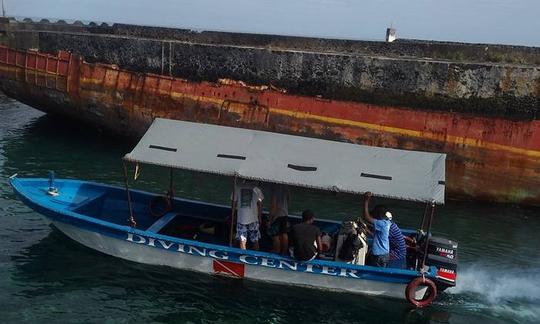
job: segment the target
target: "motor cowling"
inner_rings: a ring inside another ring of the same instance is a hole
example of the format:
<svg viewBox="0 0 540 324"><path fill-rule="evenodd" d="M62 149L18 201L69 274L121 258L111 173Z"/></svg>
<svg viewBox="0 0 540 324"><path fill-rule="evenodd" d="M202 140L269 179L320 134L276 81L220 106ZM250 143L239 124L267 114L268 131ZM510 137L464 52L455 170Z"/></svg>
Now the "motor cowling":
<svg viewBox="0 0 540 324"><path fill-rule="evenodd" d="M458 245L456 241L441 237L431 236L428 241L426 264L428 266L435 266L437 269L436 282L442 289L455 286L457 277L457 271L458 257L457 253Z"/></svg>

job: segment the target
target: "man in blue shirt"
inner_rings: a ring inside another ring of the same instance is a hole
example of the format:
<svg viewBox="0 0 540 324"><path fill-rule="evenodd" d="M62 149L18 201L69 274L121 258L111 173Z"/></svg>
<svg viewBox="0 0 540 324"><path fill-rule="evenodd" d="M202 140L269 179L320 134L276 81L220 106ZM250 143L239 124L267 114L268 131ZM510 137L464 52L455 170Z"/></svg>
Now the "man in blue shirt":
<svg viewBox="0 0 540 324"><path fill-rule="evenodd" d="M390 228L392 223L381 211L372 216L369 210L369 202L372 196L372 192L366 192L364 196L364 216L365 220L373 225L373 244L368 256L367 263L368 265L380 267L386 267L388 263L390 250L389 235Z"/></svg>

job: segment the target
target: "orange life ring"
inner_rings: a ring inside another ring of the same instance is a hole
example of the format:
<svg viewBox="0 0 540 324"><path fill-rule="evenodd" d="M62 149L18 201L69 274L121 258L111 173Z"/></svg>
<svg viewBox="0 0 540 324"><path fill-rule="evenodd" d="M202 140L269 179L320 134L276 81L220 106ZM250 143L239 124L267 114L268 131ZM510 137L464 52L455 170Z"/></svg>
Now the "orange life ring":
<svg viewBox="0 0 540 324"><path fill-rule="evenodd" d="M434 282L427 278L421 277L417 277L410 282L407 286L405 291L406 299L413 305L418 308L421 308L427 306L433 302L437 295L437 288ZM423 286L428 287L424 295L421 299L417 299L415 295L417 288Z"/></svg>
<svg viewBox="0 0 540 324"><path fill-rule="evenodd" d="M155 196L150 200L149 205L149 210L151 215L155 218L160 218L172 209L172 205L171 200L169 196ZM156 210L156 206L161 202L164 202L165 208Z"/></svg>

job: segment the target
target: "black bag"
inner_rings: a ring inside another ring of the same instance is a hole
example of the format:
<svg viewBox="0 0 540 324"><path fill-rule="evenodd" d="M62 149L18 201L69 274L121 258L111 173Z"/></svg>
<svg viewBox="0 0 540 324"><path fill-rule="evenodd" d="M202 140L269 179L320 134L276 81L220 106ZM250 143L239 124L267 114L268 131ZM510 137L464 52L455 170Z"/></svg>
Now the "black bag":
<svg viewBox="0 0 540 324"><path fill-rule="evenodd" d="M356 233L350 233L347 237L343 243L338 255L340 259L348 262L352 261L355 257L359 249L363 247L363 243L362 242Z"/></svg>

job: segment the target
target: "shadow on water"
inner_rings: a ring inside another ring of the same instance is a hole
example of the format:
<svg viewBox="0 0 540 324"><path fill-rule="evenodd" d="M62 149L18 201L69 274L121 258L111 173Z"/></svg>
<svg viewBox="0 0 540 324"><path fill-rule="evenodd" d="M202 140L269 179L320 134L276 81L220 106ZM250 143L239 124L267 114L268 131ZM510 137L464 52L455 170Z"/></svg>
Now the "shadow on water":
<svg viewBox="0 0 540 324"><path fill-rule="evenodd" d="M3 145L4 153L6 160L2 173L5 175L16 172L20 172L25 176L45 176L48 170L57 170L67 177L76 177L80 168L73 168L73 165L78 166L84 165L86 175L94 174L97 179L106 179L113 175L108 169L114 160L117 166L115 170L120 175L120 159L133 143L120 139L113 138L106 134L89 127L76 125L70 120L66 120L53 116L43 115L34 122L19 130L15 136L11 136ZM113 176L113 181L121 177Z"/></svg>
<svg viewBox="0 0 540 324"><path fill-rule="evenodd" d="M59 118L55 116L43 115L36 120L18 130L16 134L5 140L3 146L5 161L3 168L0 168L0 176L6 178L15 173L22 177L47 177L48 170L54 170L58 178L71 178L94 181L123 186L124 182L122 164L122 157L135 146L136 141L118 137L112 134L100 131L87 125L77 125L72 120ZM176 170L174 175L177 194L196 199L205 199L216 202L226 203L230 195L224 191L231 189L231 181L224 177L210 175L198 174ZM158 192L164 192L168 186L168 169L144 165L142 169L142 178L136 182L131 181L132 188ZM134 174L133 165L129 165L130 175Z"/></svg>

